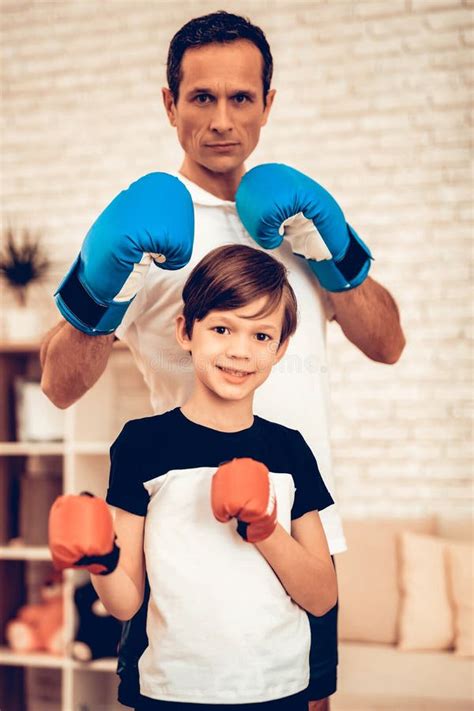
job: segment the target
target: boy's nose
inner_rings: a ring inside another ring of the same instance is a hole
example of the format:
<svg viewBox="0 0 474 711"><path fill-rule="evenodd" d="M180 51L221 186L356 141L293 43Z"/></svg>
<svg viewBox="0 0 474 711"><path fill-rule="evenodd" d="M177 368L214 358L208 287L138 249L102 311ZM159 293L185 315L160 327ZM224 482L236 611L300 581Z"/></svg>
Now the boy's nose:
<svg viewBox="0 0 474 711"><path fill-rule="evenodd" d="M230 358L239 358L249 360L251 354L248 342L244 336L240 337L237 335L228 340L226 351L226 356Z"/></svg>

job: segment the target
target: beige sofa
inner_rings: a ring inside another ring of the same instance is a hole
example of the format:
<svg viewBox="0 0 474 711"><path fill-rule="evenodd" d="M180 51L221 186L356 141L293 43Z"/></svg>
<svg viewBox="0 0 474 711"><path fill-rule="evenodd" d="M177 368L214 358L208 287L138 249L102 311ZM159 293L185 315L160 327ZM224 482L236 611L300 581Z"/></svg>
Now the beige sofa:
<svg viewBox="0 0 474 711"><path fill-rule="evenodd" d="M408 520L390 519L345 520L344 525L349 550L336 557L339 588L340 613L339 618L339 664L338 693L343 696L426 700L433 699L474 704L474 655L473 521L458 521L428 517Z"/></svg>

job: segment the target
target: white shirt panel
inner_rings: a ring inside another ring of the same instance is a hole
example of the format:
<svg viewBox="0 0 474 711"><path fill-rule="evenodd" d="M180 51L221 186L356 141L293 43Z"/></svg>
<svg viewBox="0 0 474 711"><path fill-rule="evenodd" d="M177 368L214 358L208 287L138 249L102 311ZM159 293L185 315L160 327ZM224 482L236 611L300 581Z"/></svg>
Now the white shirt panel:
<svg viewBox="0 0 474 711"><path fill-rule="evenodd" d="M145 557L151 592L147 618L149 645L139 661L140 691L144 696L171 701L224 704L229 703L255 703L284 697L305 689L309 681L308 659L310 642L310 629L307 615L288 595L273 570L256 548L242 539L237 532L235 519L224 525L213 517L210 500L210 485L216 467L200 467L186 470L173 470L143 484L150 496L145 526ZM287 531L291 531L291 511L295 489L292 475L283 473L271 473L277 500L278 520Z"/></svg>
<svg viewBox="0 0 474 711"><path fill-rule="evenodd" d="M226 244L242 244L259 248L244 228L237 215L234 202L219 199L183 177L178 175L191 194L195 210L195 237L192 258L185 268L175 271L162 270L152 264L144 286L126 312L123 322L117 330L117 336L128 344L149 389L154 413L161 413L183 404L191 392L193 384L193 370L191 358L178 345L175 338L175 318L182 310L182 289L191 270L211 249ZM280 247L270 252L285 265L298 302L298 327L282 360L273 370L269 378L255 393L254 411L261 416L300 431L313 451L326 486L334 499L335 495L329 439L329 398L328 365L326 353L326 323L333 315L329 301L303 258L294 255L285 240ZM332 505L320 513L331 554L343 551L346 547L338 506Z"/></svg>

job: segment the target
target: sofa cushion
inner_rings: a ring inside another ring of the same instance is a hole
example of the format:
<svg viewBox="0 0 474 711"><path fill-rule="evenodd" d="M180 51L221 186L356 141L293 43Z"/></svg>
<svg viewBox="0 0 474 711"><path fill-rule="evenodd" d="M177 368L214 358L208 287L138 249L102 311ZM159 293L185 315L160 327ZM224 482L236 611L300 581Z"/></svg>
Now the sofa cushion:
<svg viewBox="0 0 474 711"><path fill-rule="evenodd" d="M448 543L447 548L448 576L448 583L454 610L454 637L455 651L458 656L474 656L474 546L466 543Z"/></svg>
<svg viewBox="0 0 474 711"><path fill-rule="evenodd" d="M474 540L474 518L454 518L454 516L440 515L436 517L436 534L441 538L458 541L462 541L472 543Z"/></svg>
<svg viewBox="0 0 474 711"><path fill-rule="evenodd" d="M344 521L344 530L349 550L336 556L336 565L339 589L339 636L341 640L395 644L397 639L400 593L398 581L398 535L404 530L425 533L435 533L435 517L426 517L417 519L365 519Z"/></svg>
<svg viewBox="0 0 474 711"><path fill-rule="evenodd" d="M400 583L402 591L399 632L399 649L404 650L443 650L452 648L454 639L453 611L450 603L447 580L446 557L447 541L434 536L424 535L405 531L401 535L401 566Z"/></svg>
<svg viewBox="0 0 474 711"><path fill-rule="evenodd" d="M394 711L448 710L453 711L472 711L474 668L474 659L461 658L449 651L401 652L396 646L354 642L341 642L339 646L339 667L338 671L336 703L338 699L350 697L351 704L340 706L348 711L378 711L382 709Z"/></svg>

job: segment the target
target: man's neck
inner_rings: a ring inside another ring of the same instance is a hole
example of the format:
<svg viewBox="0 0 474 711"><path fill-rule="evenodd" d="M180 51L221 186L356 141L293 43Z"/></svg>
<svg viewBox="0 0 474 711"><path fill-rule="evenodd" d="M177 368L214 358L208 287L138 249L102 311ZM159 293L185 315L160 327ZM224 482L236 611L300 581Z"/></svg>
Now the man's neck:
<svg viewBox="0 0 474 711"><path fill-rule="evenodd" d="M216 173L211 171L205 167L191 160L186 155L179 172L186 178L213 195L223 200L234 201L236 192L241 179L245 172L243 164L237 169L228 173Z"/></svg>

